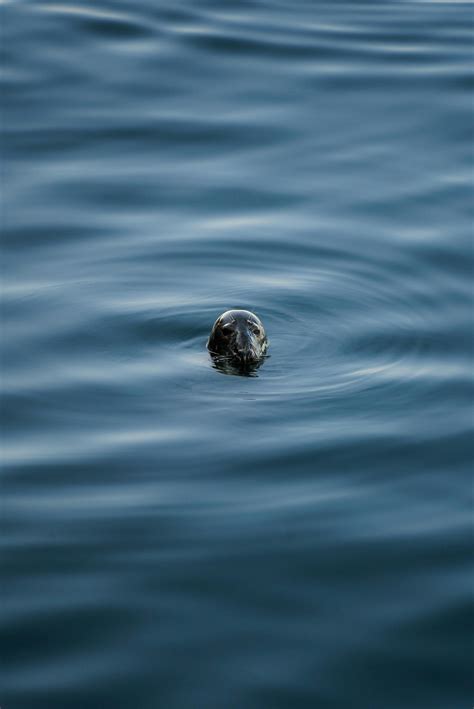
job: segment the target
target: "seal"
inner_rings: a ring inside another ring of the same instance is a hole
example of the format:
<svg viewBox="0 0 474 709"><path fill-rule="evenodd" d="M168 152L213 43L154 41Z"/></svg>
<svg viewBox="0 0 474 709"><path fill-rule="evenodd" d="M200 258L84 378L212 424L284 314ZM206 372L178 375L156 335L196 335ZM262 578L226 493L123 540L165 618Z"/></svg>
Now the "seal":
<svg viewBox="0 0 474 709"><path fill-rule="evenodd" d="M242 367L255 365L261 362L267 350L268 342L264 327L260 319L252 312L245 310L228 310L218 317L214 324L208 340L207 347L212 356L231 362Z"/></svg>

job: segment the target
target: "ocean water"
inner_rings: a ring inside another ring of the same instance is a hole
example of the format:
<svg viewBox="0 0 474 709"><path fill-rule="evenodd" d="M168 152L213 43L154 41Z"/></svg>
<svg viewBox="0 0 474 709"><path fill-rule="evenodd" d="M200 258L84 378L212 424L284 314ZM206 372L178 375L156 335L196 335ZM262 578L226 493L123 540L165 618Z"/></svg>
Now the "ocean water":
<svg viewBox="0 0 474 709"><path fill-rule="evenodd" d="M3 297L1 545L2 709L461 709L472 706L472 429L473 5L466 2L324 2L296 0L32 2L2 2ZM270 355L254 377L229 376L213 368L205 344L215 317L232 306L255 310L268 328Z"/></svg>

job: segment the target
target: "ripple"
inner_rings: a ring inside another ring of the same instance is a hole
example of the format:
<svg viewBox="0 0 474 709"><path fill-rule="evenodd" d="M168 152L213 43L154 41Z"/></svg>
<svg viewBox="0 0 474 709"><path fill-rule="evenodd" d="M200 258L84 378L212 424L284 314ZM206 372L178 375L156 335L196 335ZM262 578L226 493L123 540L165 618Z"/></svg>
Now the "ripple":
<svg viewBox="0 0 474 709"><path fill-rule="evenodd" d="M43 12L59 16L70 16L82 29L85 33L89 35L107 38L127 38L146 37L148 34L148 30L145 24L140 24L129 14L112 11L106 9L89 6L77 5L69 5L48 3L44 3L37 8Z"/></svg>
<svg viewBox="0 0 474 709"><path fill-rule="evenodd" d="M421 345L420 329L431 315L405 291L395 289L395 281L382 283L378 272L377 278L335 270L322 270L292 278L278 275L269 268L261 274L245 277L247 284L258 292L249 308L254 309L265 322L270 342L269 353L271 357L258 374L267 381L266 394L276 397L323 397L359 391L375 385L386 386L394 382L385 376L391 370L404 371L404 381L408 373L413 379L421 375L423 366L418 357ZM232 299L232 290L226 292L227 299L220 307L216 304L214 315L227 308L246 306L239 298ZM196 336L186 344L190 347L202 346L203 338ZM353 341L355 332L359 341ZM199 321L204 321L200 312Z"/></svg>

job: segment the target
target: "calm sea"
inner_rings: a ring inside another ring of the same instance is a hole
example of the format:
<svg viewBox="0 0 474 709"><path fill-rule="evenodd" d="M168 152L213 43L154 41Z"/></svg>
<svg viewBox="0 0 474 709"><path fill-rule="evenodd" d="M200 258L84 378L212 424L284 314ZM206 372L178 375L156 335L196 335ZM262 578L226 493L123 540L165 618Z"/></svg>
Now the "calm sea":
<svg viewBox="0 0 474 709"><path fill-rule="evenodd" d="M3 297L1 578L2 672L0 703L3 709L464 709L472 706L472 409L473 5L467 2L256 0L86 0L82 3L2 0ZM206 338L218 313L233 307L253 309L267 326L271 355L252 379L216 371L206 351Z"/></svg>

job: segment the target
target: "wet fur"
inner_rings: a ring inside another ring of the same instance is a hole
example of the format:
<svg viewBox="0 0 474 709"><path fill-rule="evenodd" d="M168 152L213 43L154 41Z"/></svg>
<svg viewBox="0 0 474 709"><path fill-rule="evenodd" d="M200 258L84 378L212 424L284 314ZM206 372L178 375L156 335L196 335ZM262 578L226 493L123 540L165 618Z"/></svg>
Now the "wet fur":
<svg viewBox="0 0 474 709"><path fill-rule="evenodd" d="M241 365L250 365L261 361L267 350L268 342L264 327L260 320L254 313L244 310L231 310L221 314L214 324L207 345L209 351L214 355L225 358Z"/></svg>

